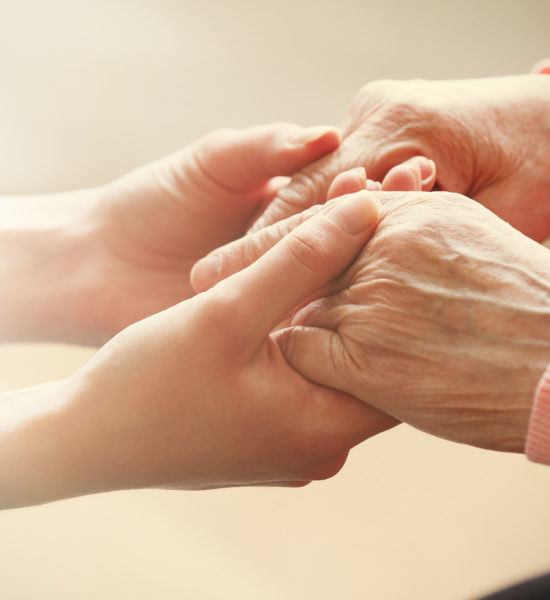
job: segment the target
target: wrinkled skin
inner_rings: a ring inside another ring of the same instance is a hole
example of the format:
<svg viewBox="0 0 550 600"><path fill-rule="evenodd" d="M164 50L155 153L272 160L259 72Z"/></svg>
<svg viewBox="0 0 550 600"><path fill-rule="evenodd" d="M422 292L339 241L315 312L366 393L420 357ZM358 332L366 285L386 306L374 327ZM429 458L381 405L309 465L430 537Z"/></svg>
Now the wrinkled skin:
<svg viewBox="0 0 550 600"><path fill-rule="evenodd" d="M420 429L448 439L486 448L522 452L535 385L550 360L550 282L550 251L521 234L477 203L460 195L439 192L375 193L384 206L378 230L341 281L341 292L314 302L297 313L292 326L279 334L279 342L290 365L311 381L350 393L370 405Z"/></svg>
<svg viewBox="0 0 550 600"><path fill-rule="evenodd" d="M550 236L550 170L547 165L550 154L550 79L546 75L533 74L520 76L454 81L382 81L369 84L362 88L354 99L343 126L343 142L337 151L309 166L293 177L291 185L281 190L277 198L253 227L255 231L325 200L328 186L338 172L363 165L369 178L381 181L390 168L414 155L423 155L435 161L437 166L437 188L466 195L478 201L528 236L539 242Z"/></svg>
<svg viewBox="0 0 550 600"><path fill-rule="evenodd" d="M429 191L435 182L436 172L435 164L424 157L413 157L391 169L381 183L367 179L365 169L361 167L340 173L335 177L328 190L326 203L314 205L304 211L237 239L213 251L207 256L196 263L191 271L190 280L196 293L205 291L221 280L251 264L297 226L316 214L327 210L340 201L342 196L363 190L376 191Z"/></svg>

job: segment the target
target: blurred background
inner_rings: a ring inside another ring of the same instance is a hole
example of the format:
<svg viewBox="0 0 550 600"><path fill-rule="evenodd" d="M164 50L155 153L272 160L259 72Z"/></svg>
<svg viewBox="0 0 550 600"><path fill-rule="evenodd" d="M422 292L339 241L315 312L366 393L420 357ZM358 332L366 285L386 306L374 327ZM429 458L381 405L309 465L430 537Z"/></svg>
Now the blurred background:
<svg viewBox="0 0 550 600"><path fill-rule="evenodd" d="M310 125L339 122L356 90L367 81L382 78L458 78L523 73L549 52L550 3L546 0L531 1L343 0L329 4L310 0L281 0L271 3L243 0L0 0L0 194L17 194L57 191L103 183L138 165L166 154L214 128L286 120ZM509 456L453 445L402 426L354 449L344 470L335 478L300 490L252 489L186 493L147 491L106 494L0 513L0 597L7 600L176 599L286 599L470 599L516 580L550 570L550 470L527 463L523 456ZM93 353L90 349L56 345L0 345L0 391L70 375Z"/></svg>

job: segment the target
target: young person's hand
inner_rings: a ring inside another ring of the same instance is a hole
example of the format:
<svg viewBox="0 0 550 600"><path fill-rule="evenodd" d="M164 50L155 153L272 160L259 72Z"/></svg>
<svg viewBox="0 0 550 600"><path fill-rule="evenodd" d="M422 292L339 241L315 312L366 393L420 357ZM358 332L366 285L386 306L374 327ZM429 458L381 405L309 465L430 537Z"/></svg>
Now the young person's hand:
<svg viewBox="0 0 550 600"><path fill-rule="evenodd" d="M0 503L5 507L36 503L71 496L115 489L157 486L193 489L239 485L297 485L334 475L343 466L350 448L370 436L395 424L395 420L370 408L349 395L310 383L288 365L274 339L278 324L348 267L372 234L378 221L378 204L365 191L342 198L332 209L308 220L248 268L202 294L128 327L101 348L92 360L67 381L0 396Z"/></svg>
<svg viewBox="0 0 550 600"><path fill-rule="evenodd" d="M193 294L189 281L189 270L197 260L213 249L244 234L251 221L270 201L289 176L339 146L339 132L333 127L304 128L286 123L278 123L241 130L222 130L210 134L175 154L140 168L100 188L41 198L13 198L0 202L0 248L2 252L0 275L6 282L0 321L0 337L4 339L39 339L101 344L127 325L188 298Z"/></svg>

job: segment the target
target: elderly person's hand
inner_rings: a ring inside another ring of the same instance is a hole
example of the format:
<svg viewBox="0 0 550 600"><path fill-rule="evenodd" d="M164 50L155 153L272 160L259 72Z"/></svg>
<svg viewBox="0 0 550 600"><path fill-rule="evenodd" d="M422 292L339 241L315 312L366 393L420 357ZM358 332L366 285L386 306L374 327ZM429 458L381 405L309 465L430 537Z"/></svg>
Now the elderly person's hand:
<svg viewBox="0 0 550 600"><path fill-rule="evenodd" d="M437 163L437 187L443 190L460 193L475 199L528 236L540 241L550 235L550 171L547 166L550 153L550 76L532 74L520 76L458 81L384 81L367 84L355 97L344 125L343 142L337 151L306 168L293 178L291 185L282 190L253 228L257 230L325 200L328 187L335 175L345 169L364 165L371 179L382 180L391 167L415 155L424 155Z"/></svg>
<svg viewBox="0 0 550 600"><path fill-rule="evenodd" d="M455 194L436 192L428 193L375 193L384 206L376 233L340 282L340 290L332 296L314 301L297 314L291 327L279 332L278 341L289 364L310 381L344 391L389 414L420 429L451 440L499 450L522 452L536 384L550 360L550 250L532 241L473 200Z"/></svg>

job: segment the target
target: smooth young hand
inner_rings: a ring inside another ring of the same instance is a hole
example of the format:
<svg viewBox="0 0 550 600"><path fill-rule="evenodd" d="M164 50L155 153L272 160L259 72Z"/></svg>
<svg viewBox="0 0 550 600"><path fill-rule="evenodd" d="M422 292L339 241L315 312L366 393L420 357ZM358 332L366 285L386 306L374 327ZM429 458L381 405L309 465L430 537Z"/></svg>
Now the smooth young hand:
<svg viewBox="0 0 550 600"><path fill-rule="evenodd" d="M86 366L68 380L0 397L0 506L18 506L100 491L140 487L173 487L193 489L239 485L301 485L311 480L329 477L341 468L352 445L396 423L349 395L312 384L289 367L272 335L278 324L350 264L375 229L378 217L378 204L362 192L344 198L334 209L307 221L251 266L202 294L130 326L107 343Z"/></svg>
<svg viewBox="0 0 550 600"><path fill-rule="evenodd" d="M242 130L223 130L215 132L173 155L137 170L111 184L97 209L98 221L97 240L105 254L106 260L98 277L100 306L95 316L100 320L109 319L100 326L110 335L135 321L190 297L193 293L189 281L189 272L195 261L213 248L243 235L252 218L272 199L281 181L273 178L292 174L320 156L335 149L339 142L338 132L333 128L315 128L308 130L289 124L274 124Z"/></svg>
<svg viewBox="0 0 550 600"><path fill-rule="evenodd" d="M212 133L179 152L136 170L107 185L93 189L39 198L17 198L0 200L0 250L0 283L5 280L5 290L0 307L0 340L55 340L80 343L101 344L129 324L190 297L189 271L194 262L214 248L244 234L250 222L269 202L287 177L338 146L339 132L328 127L305 129L293 124L279 123L242 130L223 130Z"/></svg>

